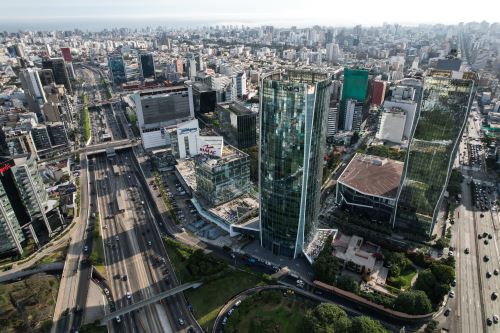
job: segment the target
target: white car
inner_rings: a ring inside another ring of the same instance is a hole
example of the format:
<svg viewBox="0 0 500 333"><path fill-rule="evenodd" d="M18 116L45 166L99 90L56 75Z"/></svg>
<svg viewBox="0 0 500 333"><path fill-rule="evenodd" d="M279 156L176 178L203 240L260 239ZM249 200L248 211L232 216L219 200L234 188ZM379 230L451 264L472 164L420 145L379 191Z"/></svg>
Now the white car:
<svg viewBox="0 0 500 333"><path fill-rule="evenodd" d="M119 323L121 322L121 320L120 316L116 316L118 317L115 317L116 322Z"/></svg>
<svg viewBox="0 0 500 333"><path fill-rule="evenodd" d="M132 297L131 292L127 291L126 294L127 299L129 299L129 301Z"/></svg>
<svg viewBox="0 0 500 333"><path fill-rule="evenodd" d="M450 291L449 296L451 298L453 298L455 295L454 291Z"/></svg>

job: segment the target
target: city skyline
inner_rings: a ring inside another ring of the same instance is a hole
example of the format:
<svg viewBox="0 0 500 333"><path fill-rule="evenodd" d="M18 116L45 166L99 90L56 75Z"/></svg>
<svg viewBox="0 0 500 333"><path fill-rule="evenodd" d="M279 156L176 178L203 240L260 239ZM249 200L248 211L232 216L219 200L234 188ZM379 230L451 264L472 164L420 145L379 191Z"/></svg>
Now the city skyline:
<svg viewBox="0 0 500 333"><path fill-rule="evenodd" d="M297 1L285 2L281 0L271 2L255 1L251 7L246 7L247 3L224 0L218 2L218 6L199 0L189 0L184 2L182 7L177 7L173 11L170 4L157 0L148 1L149 6L128 0L121 2L117 8L115 1L74 1L70 3L57 0L49 3L30 0L22 3L3 3L3 10L0 14L0 30L39 29L72 29L76 28L94 30L108 28L125 27L136 28L149 26L186 27L195 27L211 25L239 25L256 26L269 24L281 27L297 26L302 27L316 25L340 27L360 25L367 26L380 26L385 23L413 26L420 24L456 24L460 22L497 22L498 18L495 14L500 5L481 0L475 2L475 8L489 8L485 11L475 10L466 10L449 1L441 2L422 1L410 10L399 11L401 4L394 0L384 3L384 6L364 0L358 2L354 9L350 3L335 3L319 0L313 2Z"/></svg>

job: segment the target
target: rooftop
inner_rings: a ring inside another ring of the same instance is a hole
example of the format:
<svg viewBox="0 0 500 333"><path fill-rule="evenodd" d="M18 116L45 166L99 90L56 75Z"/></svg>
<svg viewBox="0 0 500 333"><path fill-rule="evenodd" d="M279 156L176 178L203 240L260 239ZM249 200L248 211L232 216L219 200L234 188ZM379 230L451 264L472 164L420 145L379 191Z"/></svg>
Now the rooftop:
<svg viewBox="0 0 500 333"><path fill-rule="evenodd" d="M376 156L361 154L357 153L353 158L337 181L359 192L370 195L395 199L402 175L404 163L386 158L383 159Z"/></svg>
<svg viewBox="0 0 500 333"><path fill-rule="evenodd" d="M225 103L221 103L217 104L217 107L228 110L233 113L237 115L241 115L254 114L251 110L247 108L243 105L239 103L235 102L229 102Z"/></svg>

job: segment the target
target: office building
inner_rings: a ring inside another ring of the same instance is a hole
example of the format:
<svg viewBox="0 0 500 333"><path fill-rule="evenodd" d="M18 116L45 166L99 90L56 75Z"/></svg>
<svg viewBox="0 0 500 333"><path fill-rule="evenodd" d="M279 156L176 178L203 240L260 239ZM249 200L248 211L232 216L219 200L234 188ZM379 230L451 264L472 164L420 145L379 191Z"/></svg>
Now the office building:
<svg viewBox="0 0 500 333"><path fill-rule="evenodd" d="M194 111L196 115L213 112L215 110L217 102L217 92L205 84L198 82L194 82L192 87L193 95Z"/></svg>
<svg viewBox="0 0 500 333"><path fill-rule="evenodd" d="M55 81L53 73L51 69L43 69L39 72L39 76L41 81L42 86L49 86L55 83Z"/></svg>
<svg viewBox="0 0 500 333"><path fill-rule="evenodd" d="M43 69L51 69L52 71L55 83L58 84L64 85L69 94L72 94L72 87L70 81L69 75L67 69L66 64L63 58L47 58L42 61L42 65Z"/></svg>
<svg viewBox="0 0 500 333"><path fill-rule="evenodd" d="M33 127L30 132L32 140L33 143L38 154L39 154L43 151L48 150L52 148L51 142L47 127L44 125L39 125L34 127Z"/></svg>
<svg viewBox="0 0 500 333"><path fill-rule="evenodd" d="M39 219L42 221L49 235L52 235L52 229L47 218L48 199L48 195L45 189L41 175L38 169L38 165L33 156L27 156L14 159L14 164L11 169L21 199L32 222L33 221Z"/></svg>
<svg viewBox="0 0 500 333"><path fill-rule="evenodd" d="M195 157L195 170L197 193L213 206L217 206L250 192L251 187L250 174L250 160L248 155L229 145L223 145L221 157L215 157L212 155L200 154Z"/></svg>
<svg viewBox="0 0 500 333"><path fill-rule="evenodd" d="M19 76L28 104L30 110L40 116L41 116L43 106L47 101L40 78L37 71L30 68L28 69L24 69L20 71Z"/></svg>
<svg viewBox="0 0 500 333"><path fill-rule="evenodd" d="M69 142L65 125L61 122L55 122L53 123L46 123L47 128L50 140L52 146L68 145Z"/></svg>
<svg viewBox="0 0 500 333"><path fill-rule="evenodd" d="M356 69L344 68L344 76L342 88L342 92L339 117L339 129L348 131L353 130L345 126L352 123L351 119L346 119L347 116L354 116L353 111L354 111L352 103L361 105L361 110L359 122L359 128L363 120L362 108L367 94L368 86L368 71L363 69ZM351 100L350 109L348 109L348 101ZM355 122L359 121L356 117ZM358 128L357 123L354 127ZM350 115L347 113L351 111Z"/></svg>
<svg viewBox="0 0 500 333"><path fill-rule="evenodd" d="M383 81L373 81L372 86L372 93L371 104L374 105L382 105L384 101L385 97L386 87L386 83Z"/></svg>
<svg viewBox="0 0 500 333"><path fill-rule="evenodd" d="M136 111L143 145L146 149L168 145L170 144L169 137L166 132L167 128L176 126L177 120L194 117L194 111L192 87L190 82L184 85L161 88L137 92L131 96L136 106Z"/></svg>
<svg viewBox="0 0 500 333"><path fill-rule="evenodd" d="M257 141L256 123L257 119L257 113L253 112L245 107L241 104L236 102L229 102L227 103L221 103L217 105L217 114L219 121L221 131L226 141L230 144L240 149L252 147L256 145Z"/></svg>
<svg viewBox="0 0 500 333"><path fill-rule="evenodd" d="M415 119L417 112L418 103L411 99L403 100L399 100L393 97L391 100L386 100L383 105L383 109L389 111L394 109L396 110L400 110L404 111L405 117L405 121L403 131L403 139L409 139L411 136L412 130L415 124Z"/></svg>
<svg viewBox="0 0 500 333"><path fill-rule="evenodd" d="M21 227L7 194L8 191L14 191L11 187L6 188L3 181L5 170L6 168L10 168L10 164L3 163L0 167L1 170L0 175L0 238L2 241L0 243L0 254L12 252L17 252L21 255L23 252L22 243L26 239L21 229Z"/></svg>
<svg viewBox="0 0 500 333"><path fill-rule="evenodd" d="M290 71L282 73L273 73L262 78L260 96L261 100L260 123L260 156L259 161L260 227L261 245L275 254L294 258L298 257L316 228L319 204L325 142L326 120L329 105L331 80L329 74L306 71Z"/></svg>
<svg viewBox="0 0 500 333"><path fill-rule="evenodd" d="M351 160L337 180L335 199L336 203L349 210L355 211L359 214L364 214L369 217L373 223L390 221L395 204L398 190L401 180L404 164L403 162L357 153Z"/></svg>
<svg viewBox="0 0 500 333"><path fill-rule="evenodd" d="M235 78L236 94L238 98L241 98L247 94L246 76L245 72L239 72L233 77Z"/></svg>
<svg viewBox="0 0 500 333"><path fill-rule="evenodd" d="M108 57L108 67L111 74L111 77L113 84L118 85L122 84L127 82L127 77L125 69L125 65L123 57L121 54L113 54Z"/></svg>
<svg viewBox="0 0 500 333"><path fill-rule="evenodd" d="M338 129L338 120L339 114L337 105L333 105L329 107L327 117L327 127L326 136L328 137L332 137L337 133Z"/></svg>
<svg viewBox="0 0 500 333"><path fill-rule="evenodd" d="M28 155L32 155L36 156L36 150L34 146L31 138L29 132L21 130L13 130L8 132L4 133L2 141L2 146L7 146L5 153L14 158Z"/></svg>
<svg viewBox="0 0 500 333"><path fill-rule="evenodd" d="M61 47L60 49L62 54L63 59L67 62L72 62L73 58L72 59L71 49L68 47Z"/></svg>
<svg viewBox="0 0 500 333"><path fill-rule="evenodd" d="M326 46L326 60L329 62L336 62L339 60L340 52L339 45L335 43L327 43Z"/></svg>
<svg viewBox="0 0 500 333"><path fill-rule="evenodd" d="M455 157L463 131L466 125L475 89L474 75L470 73L464 73L462 79L452 78L451 72L445 71L439 71L424 78L421 104L413 135L409 143L407 159L393 217L393 225L399 228L410 230L412 234L423 236L429 236L432 232L447 185Z"/></svg>
<svg viewBox="0 0 500 333"><path fill-rule="evenodd" d="M352 99L347 99L349 100L344 101L345 109L345 114L344 119L343 130L348 131L360 132L363 119L362 120L363 103Z"/></svg>
<svg viewBox="0 0 500 333"><path fill-rule="evenodd" d="M153 55L152 53L142 53L144 54L139 54L139 65L142 79L156 78L155 73L155 67Z"/></svg>

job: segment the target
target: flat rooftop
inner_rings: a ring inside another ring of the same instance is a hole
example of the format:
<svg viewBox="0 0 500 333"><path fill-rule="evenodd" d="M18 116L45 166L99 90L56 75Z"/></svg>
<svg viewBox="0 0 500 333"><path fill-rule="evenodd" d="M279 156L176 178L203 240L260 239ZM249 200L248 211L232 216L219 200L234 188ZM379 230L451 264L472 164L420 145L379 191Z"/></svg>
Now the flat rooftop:
<svg viewBox="0 0 500 333"><path fill-rule="evenodd" d="M404 163L402 162L370 155L361 154L357 153L353 158L341 175L337 181L362 193L369 195L390 198L395 198L397 193L402 175Z"/></svg>
<svg viewBox="0 0 500 333"><path fill-rule="evenodd" d="M252 111L243 105L237 102L224 102L226 103L221 103L217 104L218 109L219 108L226 109L228 110L236 115L242 115L255 114Z"/></svg>

